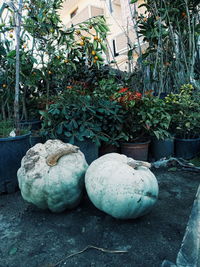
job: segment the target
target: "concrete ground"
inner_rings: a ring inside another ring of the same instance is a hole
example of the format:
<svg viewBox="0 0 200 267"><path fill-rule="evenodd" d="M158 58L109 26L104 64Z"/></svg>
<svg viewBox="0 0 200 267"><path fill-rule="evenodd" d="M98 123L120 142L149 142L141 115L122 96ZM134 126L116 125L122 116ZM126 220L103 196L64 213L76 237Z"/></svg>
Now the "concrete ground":
<svg viewBox="0 0 200 267"><path fill-rule="evenodd" d="M12 194L8 194L0 195L0 267L43 267L52 266L107 267L160 267L164 259L175 262L184 234L200 179L199 174L195 173L178 170L171 172L166 169L153 171L158 179L160 191L158 201L151 212L147 215L138 219L121 221L115 219L96 209L89 200L85 194L80 206L71 211L66 211L60 214L54 214L48 211L42 211L24 201L19 192ZM89 245L105 249L105 251L93 248L89 248L81 253L76 254ZM123 253L113 253L117 251L127 251ZM67 257L75 252L75 255L67 258Z"/></svg>

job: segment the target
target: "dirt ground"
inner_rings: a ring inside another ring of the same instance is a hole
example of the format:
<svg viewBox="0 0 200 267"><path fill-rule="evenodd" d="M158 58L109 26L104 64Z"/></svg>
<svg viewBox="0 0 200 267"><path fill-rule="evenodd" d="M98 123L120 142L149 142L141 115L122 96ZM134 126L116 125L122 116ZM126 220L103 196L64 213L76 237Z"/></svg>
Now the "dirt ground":
<svg viewBox="0 0 200 267"><path fill-rule="evenodd" d="M19 192L8 195L0 195L0 267L45 267L50 266L113 267L156 267L161 266L162 261L165 259L175 262L176 257L179 250L191 210L194 199L200 180L200 175L196 173L180 171L170 172L166 169L153 171L158 179L160 191L158 201L151 213L138 219L121 221L115 219L96 209L88 199L85 194L80 206L74 210L65 212L60 214L54 214L48 211L42 211L24 201L21 197ZM122 251L128 251L125 253L111 253L105 252L95 249L90 249L67 259L66 256L82 250L88 245L92 245L103 249ZM63 260L58 264L59 260Z"/></svg>

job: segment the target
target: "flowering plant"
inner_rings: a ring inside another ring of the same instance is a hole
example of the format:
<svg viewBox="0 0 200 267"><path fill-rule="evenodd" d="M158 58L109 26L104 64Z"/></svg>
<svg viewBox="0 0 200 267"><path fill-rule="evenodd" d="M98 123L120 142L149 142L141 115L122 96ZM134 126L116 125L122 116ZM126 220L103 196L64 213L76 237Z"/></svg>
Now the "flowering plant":
<svg viewBox="0 0 200 267"><path fill-rule="evenodd" d="M140 92L131 90L127 87L123 87L116 93L112 96L112 100L113 100L117 102L123 107L124 111L124 119L122 132L120 136L122 141L134 142L135 141L143 139L145 137L146 133L144 126L141 120L141 116L138 114L138 110L142 103L142 95Z"/></svg>
<svg viewBox="0 0 200 267"><path fill-rule="evenodd" d="M150 138L150 136L154 136L158 139L164 139L170 136L168 129L171 121L171 117L168 113L166 103L161 99L152 95L152 91L147 91L143 97L140 92L136 91L131 91L127 88L121 88L115 96L117 101L123 106L126 113L123 129L122 139L129 142L144 141Z"/></svg>
<svg viewBox="0 0 200 267"><path fill-rule="evenodd" d="M143 95L139 92L135 91L130 91L128 87L123 87L125 88L122 88L116 93L112 97L113 100L115 100L121 104L127 109L132 107L135 106L136 101L141 100L142 96Z"/></svg>
<svg viewBox="0 0 200 267"><path fill-rule="evenodd" d="M172 118L172 122L170 127L172 132L178 137L181 138L186 138L184 139L199 137L200 133L200 94L196 92L195 91L194 87L190 84L184 84L180 89L179 93L176 94L172 93L168 95L165 99L166 103L168 106L169 113L171 114Z"/></svg>

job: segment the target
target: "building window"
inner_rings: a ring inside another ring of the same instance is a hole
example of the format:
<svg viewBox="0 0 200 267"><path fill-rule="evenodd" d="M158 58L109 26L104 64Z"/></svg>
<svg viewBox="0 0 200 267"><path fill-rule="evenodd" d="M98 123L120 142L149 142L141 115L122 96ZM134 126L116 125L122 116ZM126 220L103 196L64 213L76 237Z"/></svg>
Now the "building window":
<svg viewBox="0 0 200 267"><path fill-rule="evenodd" d="M77 14L78 8L78 6L74 11L70 13L70 17L72 18Z"/></svg>
<svg viewBox="0 0 200 267"><path fill-rule="evenodd" d="M113 40L113 47L114 57L118 56L120 54L116 52L116 47L115 40Z"/></svg>

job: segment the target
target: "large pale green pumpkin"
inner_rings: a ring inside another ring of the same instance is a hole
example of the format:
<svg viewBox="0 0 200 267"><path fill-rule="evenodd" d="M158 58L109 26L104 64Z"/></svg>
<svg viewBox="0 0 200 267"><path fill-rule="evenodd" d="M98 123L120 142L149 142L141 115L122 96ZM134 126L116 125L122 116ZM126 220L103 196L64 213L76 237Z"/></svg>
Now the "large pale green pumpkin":
<svg viewBox="0 0 200 267"><path fill-rule="evenodd" d="M115 153L107 154L94 161L89 167L86 172L85 179L85 184L88 196L94 205L99 209L116 218L125 219L135 218L144 215L150 211L158 198L158 183L153 173L149 169L150 165L149 163L136 161L123 155Z"/></svg>
<svg viewBox="0 0 200 267"><path fill-rule="evenodd" d="M17 174L22 197L27 201L34 204L42 209L49 209L53 212L61 212L68 208L71 209L79 204L82 194L84 186L84 176L88 165L82 152L77 147L70 144L66 144L58 140L49 140L44 144L36 144L35 146L28 150L21 163L21 166Z"/></svg>

